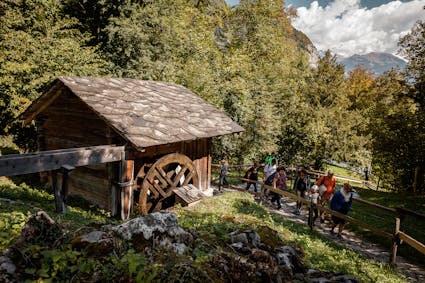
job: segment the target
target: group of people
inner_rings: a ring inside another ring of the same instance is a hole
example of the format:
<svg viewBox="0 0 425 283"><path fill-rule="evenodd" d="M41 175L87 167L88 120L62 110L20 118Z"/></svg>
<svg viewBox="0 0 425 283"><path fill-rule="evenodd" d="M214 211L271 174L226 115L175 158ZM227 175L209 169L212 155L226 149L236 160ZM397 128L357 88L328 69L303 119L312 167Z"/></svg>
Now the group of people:
<svg viewBox="0 0 425 283"><path fill-rule="evenodd" d="M340 189L336 189L336 181L333 170L328 170L326 175L320 177L314 184L311 180L307 170L303 169L298 171L294 181L292 189L298 197L309 199L312 205L308 208L314 210L308 215L313 218L308 220L312 225L319 217L322 224L325 220L325 215L323 211L319 214L318 206L328 206L333 210L343 214L347 214L351 206L353 195L352 187L346 182ZM285 166L278 166L278 161L274 158L267 159L263 171L263 184L270 186L278 190L288 190L286 170ZM259 166L258 162L254 162L253 166L248 169L244 177L247 181L246 190L249 190L253 186L255 192L257 192L257 183L259 176ZM342 233L346 220L332 215L331 235L342 239ZM277 209L281 209L282 205L281 201L282 195L274 192L268 191L266 186L264 191L270 198L271 203L276 205ZM227 163L223 159L220 172L220 189L222 185L229 185L226 178L227 172ZM302 201L297 201L294 213L301 214L302 205Z"/></svg>

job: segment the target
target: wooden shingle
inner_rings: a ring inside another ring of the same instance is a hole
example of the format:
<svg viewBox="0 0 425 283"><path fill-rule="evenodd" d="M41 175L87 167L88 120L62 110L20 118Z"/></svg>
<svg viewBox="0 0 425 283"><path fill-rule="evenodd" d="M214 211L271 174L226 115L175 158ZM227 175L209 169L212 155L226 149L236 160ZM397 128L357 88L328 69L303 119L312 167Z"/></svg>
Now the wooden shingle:
<svg viewBox="0 0 425 283"><path fill-rule="evenodd" d="M51 89L34 102L24 113L20 118L30 121L39 113L45 109L57 98L60 88L67 88L86 104L100 117L104 120L117 132L137 148L143 148L152 146L219 136L245 131L245 130L222 112L183 86L169 83L120 78L58 77Z"/></svg>

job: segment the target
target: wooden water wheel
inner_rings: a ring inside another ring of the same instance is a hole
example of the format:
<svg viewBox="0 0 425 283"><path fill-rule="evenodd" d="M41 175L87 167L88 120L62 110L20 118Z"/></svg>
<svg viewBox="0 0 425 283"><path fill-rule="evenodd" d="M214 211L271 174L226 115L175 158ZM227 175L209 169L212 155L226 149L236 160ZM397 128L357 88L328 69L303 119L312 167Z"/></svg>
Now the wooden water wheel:
<svg viewBox="0 0 425 283"><path fill-rule="evenodd" d="M143 174L143 180L140 186L140 192L139 201L140 211L143 215L163 209L174 205L175 197L173 190L178 187L191 184L199 188L199 177L195 166L191 159L184 155L177 153L172 153L164 156L157 160L150 168L146 174Z"/></svg>

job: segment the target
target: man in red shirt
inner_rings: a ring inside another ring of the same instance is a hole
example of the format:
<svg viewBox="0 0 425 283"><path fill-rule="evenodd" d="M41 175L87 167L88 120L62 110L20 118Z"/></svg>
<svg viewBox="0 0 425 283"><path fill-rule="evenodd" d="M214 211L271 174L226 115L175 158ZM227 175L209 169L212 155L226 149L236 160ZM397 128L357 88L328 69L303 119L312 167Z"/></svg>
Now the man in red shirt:
<svg viewBox="0 0 425 283"><path fill-rule="evenodd" d="M323 186L326 188L326 191L323 191L321 195L320 205L324 206L327 203L329 207L329 202L334 192L336 185L336 180L333 172L330 168L327 172L327 175L323 176L317 181L316 185L320 187ZM325 213L321 212L320 217L320 222L324 224L324 214Z"/></svg>

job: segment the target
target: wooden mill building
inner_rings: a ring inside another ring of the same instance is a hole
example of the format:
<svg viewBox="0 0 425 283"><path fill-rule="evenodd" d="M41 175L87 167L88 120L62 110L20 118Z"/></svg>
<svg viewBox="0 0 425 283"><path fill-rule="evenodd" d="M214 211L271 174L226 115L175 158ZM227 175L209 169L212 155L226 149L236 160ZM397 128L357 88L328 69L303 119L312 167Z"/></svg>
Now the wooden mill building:
<svg viewBox="0 0 425 283"><path fill-rule="evenodd" d="M60 77L55 80L50 89L32 104L21 117L28 124L34 119L37 127L39 150L43 151L106 145L116 145L125 146L124 162L113 162L77 167L73 170L67 181L69 193L79 195L116 215L124 205L128 216L132 202L134 190L143 214L164 208L167 199L171 199L175 188L192 184L203 192L208 192L211 175L211 138L244 131L244 129L219 110L196 95L185 87L170 83L119 78Z"/></svg>

